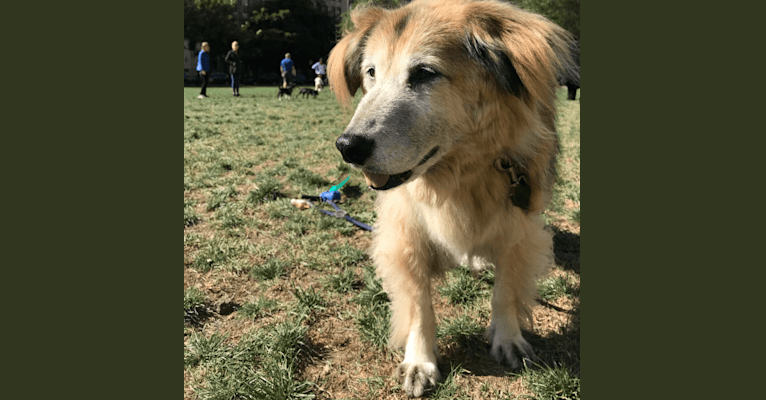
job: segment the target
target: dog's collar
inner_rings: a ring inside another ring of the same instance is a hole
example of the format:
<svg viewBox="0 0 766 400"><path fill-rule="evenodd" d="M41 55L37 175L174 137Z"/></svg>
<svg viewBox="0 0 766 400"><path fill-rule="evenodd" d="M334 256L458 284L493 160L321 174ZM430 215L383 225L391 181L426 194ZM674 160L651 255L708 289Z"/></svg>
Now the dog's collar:
<svg viewBox="0 0 766 400"><path fill-rule="evenodd" d="M506 173L509 175L510 179L509 197L514 205L521 208L525 211L529 211L529 202L531 194L531 188L527 180L527 176L523 173L518 165L512 163L506 158L500 157L494 161L495 168L502 173Z"/></svg>

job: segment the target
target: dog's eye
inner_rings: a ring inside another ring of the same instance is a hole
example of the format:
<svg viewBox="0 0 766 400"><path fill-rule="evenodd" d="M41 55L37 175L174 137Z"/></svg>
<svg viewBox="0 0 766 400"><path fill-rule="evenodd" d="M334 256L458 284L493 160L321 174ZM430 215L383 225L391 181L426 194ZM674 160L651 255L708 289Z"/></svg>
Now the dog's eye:
<svg viewBox="0 0 766 400"><path fill-rule="evenodd" d="M375 76L375 70L374 68L370 68L367 70L367 74L371 77L374 78Z"/></svg>
<svg viewBox="0 0 766 400"><path fill-rule="evenodd" d="M440 74L431 67L424 66L420 66L413 71L410 76L410 84L415 85L427 83L437 78Z"/></svg>

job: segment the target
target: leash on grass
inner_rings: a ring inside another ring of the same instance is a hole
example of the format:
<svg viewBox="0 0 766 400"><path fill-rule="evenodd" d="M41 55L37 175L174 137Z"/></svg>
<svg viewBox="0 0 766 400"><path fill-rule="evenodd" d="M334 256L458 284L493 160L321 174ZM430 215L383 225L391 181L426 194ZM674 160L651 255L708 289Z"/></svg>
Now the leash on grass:
<svg viewBox="0 0 766 400"><path fill-rule="evenodd" d="M314 208L320 212L336 218L343 218L363 229L371 232L373 228L353 218L338 206L334 201L340 200L341 197L339 189L350 179L350 176L338 185L332 186L329 190L322 193L318 196L302 195L300 200L296 199L291 200L292 204L299 208L305 208L304 204L308 204L308 207ZM311 201L322 201L331 205L336 210L333 212L319 208Z"/></svg>

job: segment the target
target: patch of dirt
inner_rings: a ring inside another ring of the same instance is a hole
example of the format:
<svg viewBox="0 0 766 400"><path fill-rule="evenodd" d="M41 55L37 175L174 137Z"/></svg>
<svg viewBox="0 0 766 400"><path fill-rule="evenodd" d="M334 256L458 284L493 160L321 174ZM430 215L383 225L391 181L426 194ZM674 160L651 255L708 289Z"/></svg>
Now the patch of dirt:
<svg viewBox="0 0 766 400"><path fill-rule="evenodd" d="M544 212L552 221L550 225L552 229L560 231L568 231L579 236L580 234L580 224L568 221L566 218L550 210ZM578 205L579 208L579 202Z"/></svg>
<svg viewBox="0 0 766 400"><path fill-rule="evenodd" d="M580 208L580 202L576 202L570 199L565 199L565 207L572 210Z"/></svg>

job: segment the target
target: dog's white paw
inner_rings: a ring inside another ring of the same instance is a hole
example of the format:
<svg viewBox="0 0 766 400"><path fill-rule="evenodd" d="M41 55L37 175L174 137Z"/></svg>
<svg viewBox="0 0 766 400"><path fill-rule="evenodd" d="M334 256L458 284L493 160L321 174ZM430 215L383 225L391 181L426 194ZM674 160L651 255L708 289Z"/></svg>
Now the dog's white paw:
<svg viewBox="0 0 766 400"><path fill-rule="evenodd" d="M510 337L504 332L491 325L488 334L492 345L491 352L492 357L499 363L503 363L504 361L514 369L519 369L523 366L522 362L529 366L529 361L536 361L537 359L532 347L519 333Z"/></svg>
<svg viewBox="0 0 766 400"><path fill-rule="evenodd" d="M409 397L421 397L427 388L435 385L437 381L441 380L441 376L436 364L432 362L405 362L398 365L396 372L400 382L403 386L406 393Z"/></svg>

